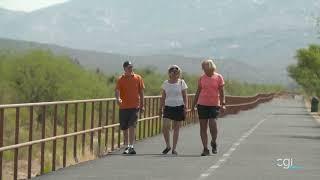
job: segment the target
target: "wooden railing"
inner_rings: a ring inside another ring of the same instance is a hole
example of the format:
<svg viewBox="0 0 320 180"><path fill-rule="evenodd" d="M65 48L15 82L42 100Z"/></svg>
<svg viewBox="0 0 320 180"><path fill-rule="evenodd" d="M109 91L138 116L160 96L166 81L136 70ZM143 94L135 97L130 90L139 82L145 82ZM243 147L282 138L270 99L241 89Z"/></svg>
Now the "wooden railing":
<svg viewBox="0 0 320 180"><path fill-rule="evenodd" d="M121 147L123 143L123 137L119 127L118 118L118 108L114 98L100 99L69 101L0 105L0 179L12 179L29 178L72 165L73 164L91 159L104 155ZM141 140L161 133L162 125L159 115L160 96L150 96L144 98L145 104L145 111L140 115L137 126L136 140ZM227 110L222 116L253 108L259 104L271 100L275 94L260 94L252 97L240 97L230 96L226 97L227 105ZM184 126L198 122L196 112L189 110L187 114L187 119L183 123ZM189 109L193 103L194 95L188 95Z"/></svg>

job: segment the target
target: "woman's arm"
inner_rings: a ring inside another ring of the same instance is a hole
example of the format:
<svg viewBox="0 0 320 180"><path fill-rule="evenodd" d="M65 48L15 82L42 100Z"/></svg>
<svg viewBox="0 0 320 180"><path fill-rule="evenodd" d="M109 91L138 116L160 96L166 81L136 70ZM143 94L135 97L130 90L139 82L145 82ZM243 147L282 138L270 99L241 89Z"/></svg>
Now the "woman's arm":
<svg viewBox="0 0 320 180"><path fill-rule="evenodd" d="M183 90L182 91L182 95L184 103L184 104L186 110L188 106L187 95L187 89Z"/></svg>
<svg viewBox="0 0 320 180"><path fill-rule="evenodd" d="M198 85L197 90L195 95L194 100L192 107L192 110L194 110L196 105L197 105L198 99L202 88L201 85L201 76L198 81Z"/></svg>
<svg viewBox="0 0 320 180"><path fill-rule="evenodd" d="M192 110L194 110L196 105L198 101L199 95L201 91L201 87L199 86L198 86L195 96L194 101L192 106Z"/></svg>
<svg viewBox="0 0 320 180"><path fill-rule="evenodd" d="M225 99L224 86L220 86L219 89L219 93L220 103L221 107L223 105L225 105Z"/></svg>
<svg viewBox="0 0 320 180"><path fill-rule="evenodd" d="M224 90L224 86L220 86L219 89L219 95L220 101L220 105L221 109L220 107L221 113L224 113L226 109L225 96Z"/></svg>

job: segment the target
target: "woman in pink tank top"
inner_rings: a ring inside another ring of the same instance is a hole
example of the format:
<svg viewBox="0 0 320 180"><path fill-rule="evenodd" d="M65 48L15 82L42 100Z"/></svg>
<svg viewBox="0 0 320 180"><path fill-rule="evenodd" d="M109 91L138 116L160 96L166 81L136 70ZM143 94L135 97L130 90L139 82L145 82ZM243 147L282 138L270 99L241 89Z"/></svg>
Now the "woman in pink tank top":
<svg viewBox="0 0 320 180"><path fill-rule="evenodd" d="M216 142L217 136L217 125L216 120L220 112L225 110L224 82L223 76L215 72L216 70L216 66L212 60L206 60L202 62L202 67L204 74L199 79L198 84L198 88L195 97L193 106L193 110L197 104L198 113L200 124L200 133L203 146L203 151L201 156L206 156L210 154L208 147L208 139L207 132L208 124L209 122L209 127L212 138L211 143L212 151L213 155L217 153L217 146Z"/></svg>

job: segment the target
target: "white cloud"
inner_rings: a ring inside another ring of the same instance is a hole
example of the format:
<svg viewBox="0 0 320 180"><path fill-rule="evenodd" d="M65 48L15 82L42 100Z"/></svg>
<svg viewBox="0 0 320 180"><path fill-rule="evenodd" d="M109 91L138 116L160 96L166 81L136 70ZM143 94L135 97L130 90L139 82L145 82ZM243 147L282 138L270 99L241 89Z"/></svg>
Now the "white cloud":
<svg viewBox="0 0 320 180"><path fill-rule="evenodd" d="M226 48L232 49L236 49L240 47L240 45L236 44L232 44L230 45Z"/></svg>
<svg viewBox="0 0 320 180"><path fill-rule="evenodd" d="M55 4L67 2L69 0L1 0L0 3L0 7L3 8L11 10L22 11L30 12L35 10L47 7Z"/></svg>
<svg viewBox="0 0 320 180"><path fill-rule="evenodd" d="M178 41L171 41L170 44L171 48L181 48L182 46L180 42Z"/></svg>
<svg viewBox="0 0 320 180"><path fill-rule="evenodd" d="M97 18L97 19L101 21L105 24L107 29L112 29L113 31L117 31L116 26L115 22L114 24L115 21L113 17L113 14L111 9L105 9L104 14Z"/></svg>
<svg viewBox="0 0 320 180"><path fill-rule="evenodd" d="M46 26L42 25L34 25L36 26L32 26L32 30L38 32L43 33L47 31L48 30Z"/></svg>
<svg viewBox="0 0 320 180"><path fill-rule="evenodd" d="M253 3L259 5L261 5L265 3L265 0L252 0Z"/></svg>
<svg viewBox="0 0 320 180"><path fill-rule="evenodd" d="M199 30L201 32L207 31L208 30L204 27L200 27Z"/></svg>

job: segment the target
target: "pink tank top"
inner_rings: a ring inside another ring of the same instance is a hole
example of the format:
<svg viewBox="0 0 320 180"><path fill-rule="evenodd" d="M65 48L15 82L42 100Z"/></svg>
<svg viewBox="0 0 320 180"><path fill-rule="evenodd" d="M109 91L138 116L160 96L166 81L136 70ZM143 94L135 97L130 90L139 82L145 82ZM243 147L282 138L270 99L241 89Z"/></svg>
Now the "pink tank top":
<svg viewBox="0 0 320 180"><path fill-rule="evenodd" d="M199 95L199 98L197 103L200 105L209 106L220 106L219 93L219 87L223 86L224 85L224 81L223 76L217 73L213 73L215 74L210 77L205 74L201 76L198 82L199 87L201 87L201 91Z"/></svg>

